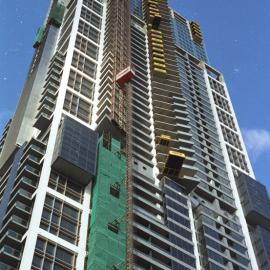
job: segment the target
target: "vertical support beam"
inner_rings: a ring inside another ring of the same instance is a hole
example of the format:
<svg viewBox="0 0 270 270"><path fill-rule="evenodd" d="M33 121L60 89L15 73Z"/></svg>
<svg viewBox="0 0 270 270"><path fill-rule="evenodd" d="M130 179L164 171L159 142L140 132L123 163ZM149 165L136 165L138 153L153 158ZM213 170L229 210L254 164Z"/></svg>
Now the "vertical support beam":
<svg viewBox="0 0 270 270"><path fill-rule="evenodd" d="M217 124L217 129L222 150L225 161L226 168L228 173L233 194L233 195L237 209L236 214L238 217L240 221L242 227L243 233L247 247L248 252L252 268L252 270L259 270L255 254L250 236L248 228L243 211L240 200L234 176L229 158L222 132L220 124ZM212 93L211 87L208 79L208 75L205 67L201 64L204 71L204 77L206 84L209 97L214 117L216 123L220 123L219 120L214 100Z"/></svg>
<svg viewBox="0 0 270 270"><path fill-rule="evenodd" d="M39 184L35 194L36 194L35 203L33 209L28 231L26 236L25 245L24 251L22 255L21 264L20 270L31 270L32 260L29 260L29 258L33 258L41 219L43 206L44 206L48 184L50 174L54 148L56 141L57 134L62 115L62 113L68 80L70 68L72 60L76 37L83 0L78 0L72 28L70 40L65 61L61 83L59 88L59 92L55 108L54 116L51 127L51 130L48 142L46 154L44 159L42 171L41 172ZM80 260L77 264L79 270L84 270L84 260Z"/></svg>

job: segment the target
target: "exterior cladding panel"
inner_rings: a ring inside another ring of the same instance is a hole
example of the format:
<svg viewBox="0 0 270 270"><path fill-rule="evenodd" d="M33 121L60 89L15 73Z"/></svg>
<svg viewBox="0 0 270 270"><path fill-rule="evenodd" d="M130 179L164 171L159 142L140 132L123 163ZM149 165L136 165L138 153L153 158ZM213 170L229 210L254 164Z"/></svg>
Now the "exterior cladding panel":
<svg viewBox="0 0 270 270"><path fill-rule="evenodd" d="M239 194L240 192L241 201L246 217L248 223L252 225L260 225L270 230L270 200L267 193L266 187L257 181L253 179L249 176L242 173L237 179Z"/></svg>
<svg viewBox="0 0 270 270"><path fill-rule="evenodd" d="M183 229L181 233L179 232L179 228L176 224L178 222L188 229L191 229L189 215L187 207L188 203L188 197L184 195L185 193L184 189L173 181L168 178L164 178L164 195L165 199L164 202L166 206L165 208L166 216L166 225L175 233L169 233L169 239L171 243L180 246L184 249L186 254L172 246L170 252L174 257L179 259L191 267L196 268L196 261L194 256L194 249L193 245L183 240L175 235L179 234L188 241L192 239L192 232ZM172 269L186 269L176 262L172 262ZM185 218L182 217L185 216Z"/></svg>
<svg viewBox="0 0 270 270"><path fill-rule="evenodd" d="M261 270L265 270L270 269L270 200L265 186L244 173L243 173L238 176L237 183L242 206L243 207L247 222L250 227L250 232L258 263Z"/></svg>
<svg viewBox="0 0 270 270"><path fill-rule="evenodd" d="M178 14L176 12L172 11L173 16L172 19L172 24L173 32L175 43L175 45L181 48L189 53L198 59L208 63L208 59L203 40L200 41L202 42L198 42L192 37L191 24L187 20Z"/></svg>
<svg viewBox="0 0 270 270"><path fill-rule="evenodd" d="M126 165L126 157L120 153L120 143L113 138L105 148L105 142L102 136L99 141L98 150L97 174L93 188L92 195L92 208L90 226L90 233L88 245L89 256L87 266L87 270L93 270L116 269L123 270L125 269L126 255L126 191L125 187Z"/></svg>
<svg viewBox="0 0 270 270"><path fill-rule="evenodd" d="M258 269L263 270L269 270L270 268L270 231L263 228L259 226L256 226L255 230L251 231L252 239L256 253L258 263L260 268Z"/></svg>
<svg viewBox="0 0 270 270"><path fill-rule="evenodd" d="M132 14L141 18L143 18L143 11L142 4L142 0L131 0L130 4L131 8L131 14Z"/></svg>
<svg viewBox="0 0 270 270"><path fill-rule="evenodd" d="M91 179L96 173L96 163L97 149L98 133L94 132L89 128L81 124L77 121L71 118L66 116L63 120L62 125L60 126L55 147L53 162L53 167L64 174L78 180L82 184L88 184Z"/></svg>

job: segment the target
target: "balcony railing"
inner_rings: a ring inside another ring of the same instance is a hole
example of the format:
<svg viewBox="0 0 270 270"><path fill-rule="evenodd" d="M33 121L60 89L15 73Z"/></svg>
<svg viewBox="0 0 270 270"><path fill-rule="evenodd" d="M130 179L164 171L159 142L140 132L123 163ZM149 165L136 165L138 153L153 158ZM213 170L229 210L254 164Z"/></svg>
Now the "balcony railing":
<svg viewBox="0 0 270 270"><path fill-rule="evenodd" d="M0 254L3 253L4 253L15 258L19 260L21 253L21 252L15 249L10 247L11 246L6 245L0 250Z"/></svg>

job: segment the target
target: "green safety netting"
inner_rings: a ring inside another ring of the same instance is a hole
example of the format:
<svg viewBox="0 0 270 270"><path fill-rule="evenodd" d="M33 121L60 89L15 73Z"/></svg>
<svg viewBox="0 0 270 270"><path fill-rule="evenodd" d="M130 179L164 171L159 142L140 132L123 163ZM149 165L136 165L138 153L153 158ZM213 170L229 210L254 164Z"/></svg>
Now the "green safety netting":
<svg viewBox="0 0 270 270"><path fill-rule="evenodd" d="M116 269L125 270L126 250L126 191L125 186L126 164L126 159L124 155L120 153L120 143L112 138L111 149L109 150L103 146L103 138L101 137L98 148L98 157L97 174L92 193L92 210L90 224L90 233L88 247L88 257L87 270L99 270ZM120 188L119 198L113 196L110 192L111 185L114 185L116 182ZM111 222L118 229L118 233L113 232L113 231L107 228Z"/></svg>
<svg viewBox="0 0 270 270"><path fill-rule="evenodd" d="M65 6L59 3L56 3L52 8L49 17L49 23L50 23L58 27L60 27L63 21L65 10Z"/></svg>
<svg viewBox="0 0 270 270"><path fill-rule="evenodd" d="M45 32L45 26L41 26L38 30L36 34L36 35L33 47L36 48L40 45Z"/></svg>

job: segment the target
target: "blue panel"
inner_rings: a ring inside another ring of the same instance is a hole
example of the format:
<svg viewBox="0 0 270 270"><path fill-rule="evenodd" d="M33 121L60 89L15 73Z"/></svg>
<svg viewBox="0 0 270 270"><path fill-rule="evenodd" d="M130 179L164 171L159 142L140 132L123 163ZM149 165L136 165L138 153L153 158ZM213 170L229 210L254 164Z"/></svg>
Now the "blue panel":
<svg viewBox="0 0 270 270"><path fill-rule="evenodd" d="M163 179L164 187L163 185L165 208L166 216L167 218L166 223L167 227L176 233L180 235L188 240L192 240L192 233L187 229L190 229L190 223L189 214L187 206L187 196L180 194L183 193L183 188L175 182L167 177ZM170 242L177 246L182 248L188 253L194 255L194 248L192 244L177 236L175 234L169 233L169 238ZM196 264L195 259L187 254L177 249L172 247L170 251L171 256L178 259L195 268ZM176 270L185 269L189 270L178 263L173 261L172 268ZM168 208L168 207L175 210L173 211ZM182 217L185 216L186 218Z"/></svg>
<svg viewBox="0 0 270 270"><path fill-rule="evenodd" d="M172 27L175 44L177 46L188 52L188 53L192 55L196 58L205 62L208 63L208 60L204 44L199 44L193 41L191 36L189 27L188 26L188 21L181 17L181 19L176 16L176 17L172 18Z"/></svg>
<svg viewBox="0 0 270 270"><path fill-rule="evenodd" d="M135 15L141 18L143 18L142 0L131 0L130 6L131 8L131 14Z"/></svg>

